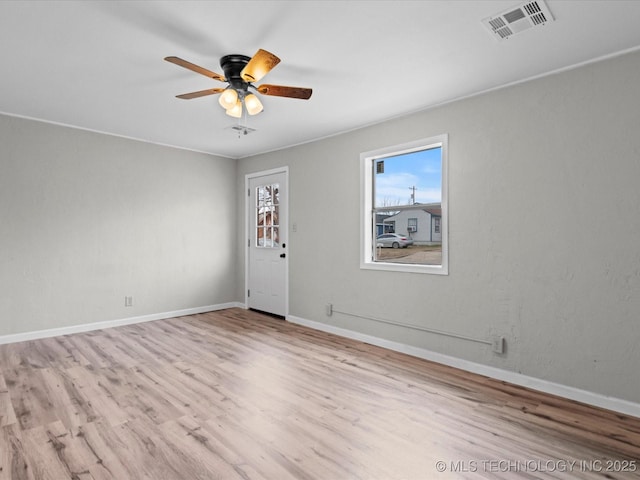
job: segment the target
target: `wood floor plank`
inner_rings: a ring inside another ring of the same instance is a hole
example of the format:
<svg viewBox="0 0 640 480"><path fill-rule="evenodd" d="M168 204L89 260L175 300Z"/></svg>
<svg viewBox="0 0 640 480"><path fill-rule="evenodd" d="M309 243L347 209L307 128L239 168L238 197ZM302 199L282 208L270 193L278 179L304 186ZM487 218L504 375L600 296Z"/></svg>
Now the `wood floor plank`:
<svg viewBox="0 0 640 480"><path fill-rule="evenodd" d="M53 407L54 406L47 394L46 388L42 376L42 369L25 366L19 366L11 369L2 369L13 407L16 417L22 429L32 428L51 423L57 420Z"/></svg>
<svg viewBox="0 0 640 480"><path fill-rule="evenodd" d="M38 455L29 455L29 462L36 479L49 479L53 480L67 478L91 479L93 478L85 464L80 457L80 451L76 448L69 448L72 436L69 430L60 421L49 424L31 428L23 432L25 448L30 452L38 452Z"/></svg>
<svg viewBox="0 0 640 480"><path fill-rule="evenodd" d="M241 309L228 310L0 346L0 479L110 480L143 479L317 480L570 479L640 479L640 420L325 333Z"/></svg>
<svg viewBox="0 0 640 480"><path fill-rule="evenodd" d="M125 410L121 406L109 388L111 381L121 382L116 373L110 370L106 371L89 368L86 366L75 366L65 370L66 374L76 387L82 394L83 398L86 399L87 407L91 409L91 416L94 420L103 419L112 426L123 423L130 419L131 415Z"/></svg>
<svg viewBox="0 0 640 480"><path fill-rule="evenodd" d="M31 480L35 478L27 457L28 453L25 449L22 437L22 432L16 423L0 427L0 480Z"/></svg>
<svg viewBox="0 0 640 480"><path fill-rule="evenodd" d="M10 396L9 391L7 386L3 375L0 370L0 428L8 425L12 425L17 422L17 421Z"/></svg>
<svg viewBox="0 0 640 480"><path fill-rule="evenodd" d="M159 427L176 445L184 445L188 450L192 458L201 463L206 472L215 472L221 478L227 479L266 478L257 472L250 470L250 466L245 463L244 456L239 452L235 452L229 448L228 444L217 439L213 435L209 435L203 427L202 419L185 416L175 420L167 422Z"/></svg>

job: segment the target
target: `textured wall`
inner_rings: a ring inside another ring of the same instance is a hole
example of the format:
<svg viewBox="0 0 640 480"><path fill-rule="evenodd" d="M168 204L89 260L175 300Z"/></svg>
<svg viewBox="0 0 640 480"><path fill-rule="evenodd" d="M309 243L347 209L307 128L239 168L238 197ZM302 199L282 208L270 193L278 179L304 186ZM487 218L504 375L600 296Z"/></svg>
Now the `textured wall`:
<svg viewBox="0 0 640 480"><path fill-rule="evenodd" d="M235 161L23 119L0 115L0 335L32 331L206 306L235 300L235 267L233 260L237 246L235 239ZM124 308L124 296L134 296L134 307Z"/></svg>
<svg viewBox="0 0 640 480"><path fill-rule="evenodd" d="M637 184L640 177L640 53L633 53L495 91L324 140L239 161L237 185L242 188L245 174L287 164L290 168L290 224L297 223L297 232L290 232L290 314L463 359L634 402L640 402L637 368L640 363L640 189ZM449 276L441 276L359 270L359 153L444 133L449 133ZM488 346L338 314L327 317L323 306L330 301L336 309L484 338L504 334L508 345L505 356L496 356ZM241 300L245 282L240 267L236 294ZM244 249L238 249L238 265L244 265ZM240 192L237 202L242 209L244 198ZM238 220L239 232L244 232L244 221Z"/></svg>

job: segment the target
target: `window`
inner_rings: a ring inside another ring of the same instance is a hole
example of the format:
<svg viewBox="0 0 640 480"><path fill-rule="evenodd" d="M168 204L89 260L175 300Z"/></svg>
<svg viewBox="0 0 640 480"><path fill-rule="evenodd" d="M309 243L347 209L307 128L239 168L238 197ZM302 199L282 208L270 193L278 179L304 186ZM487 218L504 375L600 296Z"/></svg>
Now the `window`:
<svg viewBox="0 0 640 480"><path fill-rule="evenodd" d="M385 219L383 222L384 230L383 228L384 233L394 233L395 231L395 221L389 221Z"/></svg>
<svg viewBox="0 0 640 480"><path fill-rule="evenodd" d="M439 136L368 152L361 153L361 268L370 269L440 274L448 274L447 195L447 163L448 135Z"/></svg>
<svg viewBox="0 0 640 480"><path fill-rule="evenodd" d="M409 218L408 221L407 227L407 231L410 235L413 233L417 232L418 223L418 219L416 218Z"/></svg>
<svg viewBox="0 0 640 480"><path fill-rule="evenodd" d="M279 248L279 184L271 184L273 185L258 186L256 189L255 221L256 229L256 246L266 248Z"/></svg>

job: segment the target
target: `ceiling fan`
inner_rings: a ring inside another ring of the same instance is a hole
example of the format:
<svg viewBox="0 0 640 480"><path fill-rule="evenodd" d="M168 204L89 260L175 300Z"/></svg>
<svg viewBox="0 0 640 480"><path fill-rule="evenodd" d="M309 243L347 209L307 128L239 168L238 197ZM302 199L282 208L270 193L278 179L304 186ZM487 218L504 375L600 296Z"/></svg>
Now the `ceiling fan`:
<svg viewBox="0 0 640 480"><path fill-rule="evenodd" d="M165 57L165 60L215 80L229 83L226 88L215 88L178 95L177 98L186 99L191 99L214 94L220 94L219 102L228 115L237 118L242 117L243 105L249 115L255 115L263 111L263 106L259 99L253 92L267 95L309 100L312 94L312 89L306 88L265 84L254 86L253 82L259 81L280 62L280 58L265 50L259 49L253 57L248 57L244 55L234 54L223 56L220 60L220 65L224 72L224 76L174 56Z"/></svg>

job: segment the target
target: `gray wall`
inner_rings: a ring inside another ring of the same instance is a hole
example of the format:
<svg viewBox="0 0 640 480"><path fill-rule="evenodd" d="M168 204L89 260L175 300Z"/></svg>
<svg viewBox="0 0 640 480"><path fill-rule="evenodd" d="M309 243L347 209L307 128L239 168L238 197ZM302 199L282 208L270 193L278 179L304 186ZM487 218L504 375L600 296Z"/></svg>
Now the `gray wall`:
<svg viewBox="0 0 640 480"><path fill-rule="evenodd" d="M640 53L633 53L453 103L332 138L239 161L237 204L243 209L244 174L285 165L290 166L290 225L297 222L297 232L290 232L290 315L320 322L557 383L640 403L637 369L640 364L640 100ZM449 133L450 275L442 276L360 270L359 266L359 153L443 133ZM504 335L508 343L506 356L494 355L487 346L342 315L325 316L324 305L330 301L336 309L485 338L495 334ZM244 298L244 248L238 248L237 299ZM238 215L238 243L244 238L244 219Z"/></svg>
<svg viewBox="0 0 640 480"><path fill-rule="evenodd" d="M233 262L237 248L235 228L236 209L235 194L236 161L17 118L0 115L0 335L4 335L181 310L235 301L236 268ZM124 296L134 296L134 307L124 308Z"/></svg>

